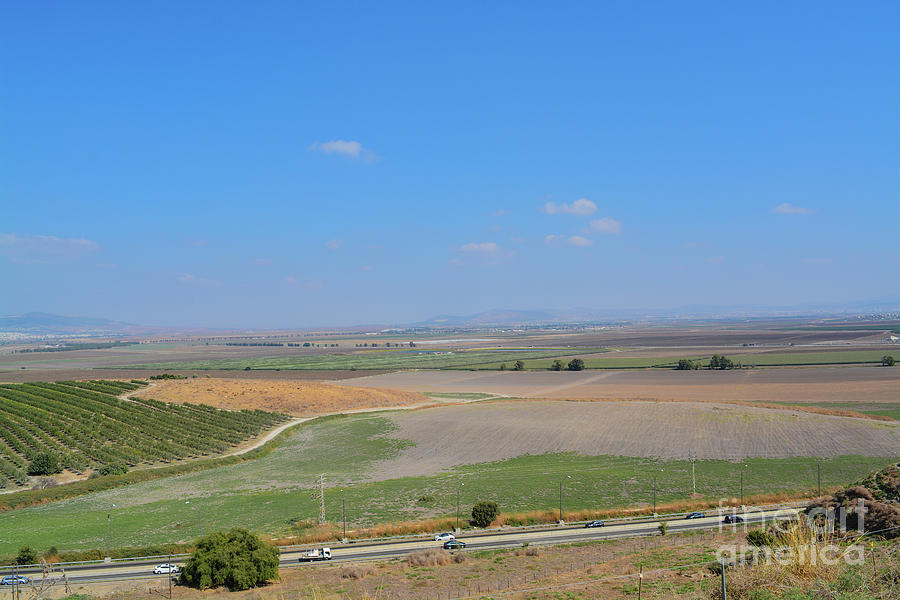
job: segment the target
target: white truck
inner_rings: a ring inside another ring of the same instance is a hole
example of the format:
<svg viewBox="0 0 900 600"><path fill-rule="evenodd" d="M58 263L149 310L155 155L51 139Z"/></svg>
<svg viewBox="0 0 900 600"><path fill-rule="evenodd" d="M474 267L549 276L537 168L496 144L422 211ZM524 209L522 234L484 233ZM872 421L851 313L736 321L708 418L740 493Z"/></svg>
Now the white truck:
<svg viewBox="0 0 900 600"><path fill-rule="evenodd" d="M305 551L300 554L299 562L305 562L325 560L330 560L332 556L330 548L324 547L326 548L318 548Z"/></svg>

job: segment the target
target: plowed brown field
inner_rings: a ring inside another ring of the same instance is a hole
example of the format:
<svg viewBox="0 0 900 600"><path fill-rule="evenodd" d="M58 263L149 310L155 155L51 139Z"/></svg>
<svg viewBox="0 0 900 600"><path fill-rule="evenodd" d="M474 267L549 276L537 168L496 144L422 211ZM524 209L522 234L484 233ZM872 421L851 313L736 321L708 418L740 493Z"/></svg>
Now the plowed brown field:
<svg viewBox="0 0 900 600"><path fill-rule="evenodd" d="M407 406L435 402L415 392L352 387L321 383L275 380L244 380L217 378L195 378L182 380L164 380L138 393L143 396L163 401L201 403L232 410L247 409L260 409L282 412L297 416L305 416L362 409Z"/></svg>

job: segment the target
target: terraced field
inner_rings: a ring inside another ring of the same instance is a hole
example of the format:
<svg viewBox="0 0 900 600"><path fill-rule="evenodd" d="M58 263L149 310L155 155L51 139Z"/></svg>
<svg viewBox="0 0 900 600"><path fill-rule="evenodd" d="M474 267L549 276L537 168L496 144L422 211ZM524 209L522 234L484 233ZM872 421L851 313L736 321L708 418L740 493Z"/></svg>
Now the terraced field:
<svg viewBox="0 0 900 600"><path fill-rule="evenodd" d="M0 487L28 484L30 464L41 455L53 456L61 467L78 474L104 465L133 467L221 453L287 419L287 415L259 410L226 411L199 404L172 404L133 396L128 399L118 398L122 393L138 391L144 384L113 381L65 382L0 385Z"/></svg>

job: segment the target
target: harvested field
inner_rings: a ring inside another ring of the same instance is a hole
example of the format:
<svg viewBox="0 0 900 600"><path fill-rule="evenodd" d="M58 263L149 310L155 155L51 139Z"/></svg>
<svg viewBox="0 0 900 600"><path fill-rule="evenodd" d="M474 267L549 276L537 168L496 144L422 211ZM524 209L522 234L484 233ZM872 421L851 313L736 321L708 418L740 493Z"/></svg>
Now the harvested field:
<svg viewBox="0 0 900 600"><path fill-rule="evenodd" d="M847 455L890 456L900 450L900 425L782 410L700 403L674 403L605 401L601 402L501 401L426 409L390 416L397 428L390 436L413 442L395 458L381 464L378 470L394 477L428 475L461 465L500 461L528 454L571 452L589 456L610 455L668 459L686 459L693 455L700 459L740 459L748 457L813 457Z"/></svg>
<svg viewBox="0 0 900 600"><path fill-rule="evenodd" d="M33 368L5 371L0 366L0 383L50 382L61 380L92 380L96 379L117 380L145 379L151 375L164 372L189 377L225 377L229 379L251 380L266 379L285 381L326 381L356 378L366 375L384 374L388 371L360 371L340 370L318 371L313 370L271 371L197 370L161 370L157 371L138 369L73 368L69 366L57 368Z"/></svg>
<svg viewBox="0 0 900 600"><path fill-rule="evenodd" d="M322 383L273 380L242 380L218 378L194 378L181 380L163 380L142 392L143 396L167 402L181 402L200 403L231 410L250 409L261 409L299 416L306 416L362 409L407 406L433 402L429 398L415 392L353 387Z"/></svg>
<svg viewBox="0 0 900 600"><path fill-rule="evenodd" d="M864 367L823 368L788 368L721 371L648 371L516 372L425 371L382 374L356 379L348 385L426 392L446 393L453 392L497 394L514 397L545 398L642 399L703 401L813 402L866 403L895 403L900 396L900 368Z"/></svg>

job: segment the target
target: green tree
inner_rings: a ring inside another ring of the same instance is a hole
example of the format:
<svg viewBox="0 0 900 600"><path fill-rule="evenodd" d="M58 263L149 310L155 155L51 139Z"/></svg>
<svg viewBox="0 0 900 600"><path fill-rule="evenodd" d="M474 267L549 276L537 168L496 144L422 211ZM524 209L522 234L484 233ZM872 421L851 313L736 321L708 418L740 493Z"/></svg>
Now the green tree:
<svg viewBox="0 0 900 600"><path fill-rule="evenodd" d="M48 475L62 472L62 466L57 456L49 453L39 453L34 458L28 467L28 475Z"/></svg>
<svg viewBox="0 0 900 600"><path fill-rule="evenodd" d="M244 590L261 585L270 580L277 578L280 555L278 548L264 543L255 535L244 529L234 528L228 531L217 531L198 540L195 550L184 566L181 576L182 583L201 589L224 586L233 591Z"/></svg>
<svg viewBox="0 0 900 600"><path fill-rule="evenodd" d="M676 366L676 370L695 370L699 369L699 363L689 359L679 359L679 360Z"/></svg>
<svg viewBox="0 0 900 600"><path fill-rule="evenodd" d="M525 365L523 361L521 360L516 360L514 364L514 368L512 368L516 371L522 371L525 369Z"/></svg>
<svg viewBox="0 0 900 600"><path fill-rule="evenodd" d="M660 521L658 525L658 529L660 533L661 536L665 536L667 535L668 527L668 522L664 521Z"/></svg>
<svg viewBox="0 0 900 600"><path fill-rule="evenodd" d="M471 522L476 527L487 527L496 518L499 513L498 505L492 501L480 501L472 507L472 517Z"/></svg>
<svg viewBox="0 0 900 600"><path fill-rule="evenodd" d="M564 369L564 365L562 361L557 359L553 361L552 365L549 370L556 371L561 371Z"/></svg>
<svg viewBox="0 0 900 600"><path fill-rule="evenodd" d="M572 371L579 371L584 370L585 367L584 360L577 358L570 360L567 366L567 370Z"/></svg>
<svg viewBox="0 0 900 600"><path fill-rule="evenodd" d="M503 371L507 370L507 366L506 363L501 363L499 370Z"/></svg>
<svg viewBox="0 0 900 600"><path fill-rule="evenodd" d="M714 354L711 358L708 367L710 369L715 369L722 370L733 369L734 365L733 361L729 359L722 355Z"/></svg>
<svg viewBox="0 0 900 600"><path fill-rule="evenodd" d="M35 550L29 546L20 547L14 563L18 565L29 565L36 564L38 558Z"/></svg>
<svg viewBox="0 0 900 600"><path fill-rule="evenodd" d="M889 355L886 355L882 357L881 362L882 366L889 366L891 367L895 365L895 360L893 356Z"/></svg>
<svg viewBox="0 0 900 600"><path fill-rule="evenodd" d="M111 475L119 475L124 474L128 472L128 467L123 464L105 464L107 465L102 465L97 469L97 473L102 476Z"/></svg>

